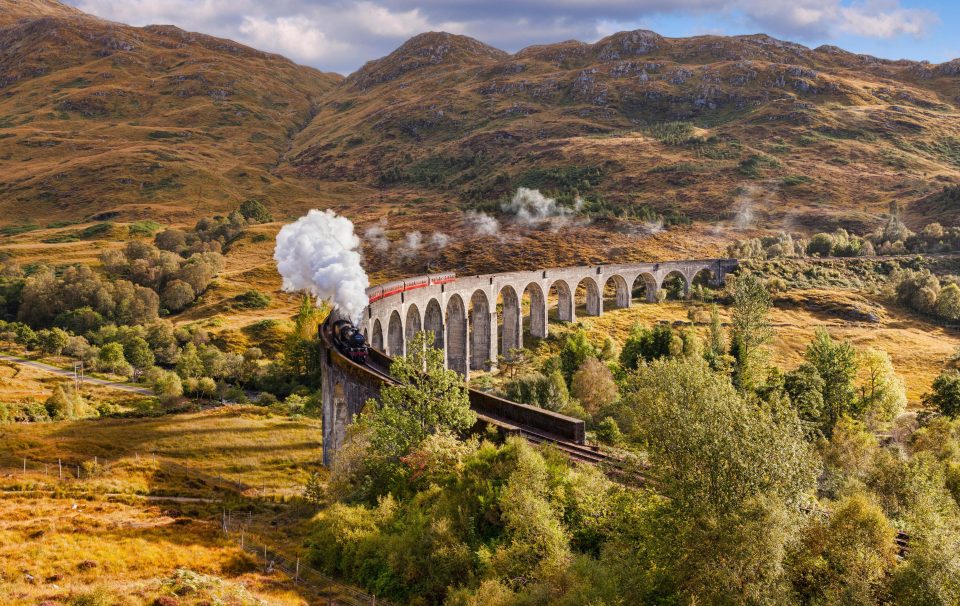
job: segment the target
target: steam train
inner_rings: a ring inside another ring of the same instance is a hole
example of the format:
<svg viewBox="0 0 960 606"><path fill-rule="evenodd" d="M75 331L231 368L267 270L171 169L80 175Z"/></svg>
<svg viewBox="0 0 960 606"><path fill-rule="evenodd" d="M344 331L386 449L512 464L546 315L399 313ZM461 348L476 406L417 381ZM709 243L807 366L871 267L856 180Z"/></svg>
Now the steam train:
<svg viewBox="0 0 960 606"><path fill-rule="evenodd" d="M334 345L345 355L353 361L360 364L364 364L367 359L369 351L369 347L364 336L359 329L348 320L341 319L334 322L332 327L334 339Z"/></svg>

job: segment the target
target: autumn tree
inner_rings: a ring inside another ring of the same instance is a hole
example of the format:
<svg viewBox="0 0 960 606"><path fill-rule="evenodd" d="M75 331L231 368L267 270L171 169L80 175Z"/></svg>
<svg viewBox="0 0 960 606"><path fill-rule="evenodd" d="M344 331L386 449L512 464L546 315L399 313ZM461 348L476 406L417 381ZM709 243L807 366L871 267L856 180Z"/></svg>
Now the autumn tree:
<svg viewBox="0 0 960 606"><path fill-rule="evenodd" d="M604 363L595 358L588 358L581 367L573 376L571 390L573 395L591 415L595 415L602 407L615 401L619 394L618 388L611 371Z"/></svg>
<svg viewBox="0 0 960 606"><path fill-rule="evenodd" d="M765 346L773 336L773 331L768 318L769 311L772 306L772 299L764 284L754 275L749 273L737 277L733 286L733 309L731 333L731 352L735 359L734 383L742 390L751 391L761 384L766 361Z"/></svg>

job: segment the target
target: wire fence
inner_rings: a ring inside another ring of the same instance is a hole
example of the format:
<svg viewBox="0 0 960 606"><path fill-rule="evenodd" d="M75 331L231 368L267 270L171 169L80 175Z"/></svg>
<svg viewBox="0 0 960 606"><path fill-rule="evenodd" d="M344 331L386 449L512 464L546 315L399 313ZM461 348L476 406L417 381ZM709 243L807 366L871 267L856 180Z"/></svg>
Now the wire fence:
<svg viewBox="0 0 960 606"><path fill-rule="evenodd" d="M267 574L279 571L289 577L294 585L309 588L329 606L392 606L389 602L350 586L341 583L306 564L304 557L285 553L280 549L272 547L260 537L242 526L231 529L232 524L224 513L223 527L225 535L245 552L252 555Z"/></svg>
<svg viewBox="0 0 960 606"><path fill-rule="evenodd" d="M279 572L287 576L292 584L308 589L319 598L324 606L392 606L390 602L333 579L308 565L305 552L299 547L281 548L271 544L253 530L253 510L231 511L224 509L220 519L209 520L220 526L226 538L252 556L265 573ZM100 477L109 472L111 461L94 455L91 459L61 458L49 461L21 458L15 463L10 460L0 461L0 477L25 481L11 486L6 491L25 494L49 491L50 484L67 487L80 481ZM207 487L231 492L239 496L252 487L231 478L215 476ZM135 455L135 460L185 471L197 471L150 453ZM156 495L151 498L181 501L203 501L211 504L221 502L219 498L213 499L185 496ZM267 489L254 487L252 491L255 497L268 497ZM46 486L37 485L36 480L42 480ZM282 523L278 518L273 523ZM103 496L125 496L109 494Z"/></svg>

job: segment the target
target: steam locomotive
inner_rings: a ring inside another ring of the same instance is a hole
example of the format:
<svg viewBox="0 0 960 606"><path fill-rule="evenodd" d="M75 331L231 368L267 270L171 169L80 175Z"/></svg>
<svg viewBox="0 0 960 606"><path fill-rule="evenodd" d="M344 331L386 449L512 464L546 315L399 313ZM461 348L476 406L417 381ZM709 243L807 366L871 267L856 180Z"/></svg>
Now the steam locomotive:
<svg viewBox="0 0 960 606"><path fill-rule="evenodd" d="M360 364L364 364L367 360L369 347L364 336L359 329L348 320L344 319L340 319L333 323L332 327L334 339L334 343L338 350L353 361Z"/></svg>

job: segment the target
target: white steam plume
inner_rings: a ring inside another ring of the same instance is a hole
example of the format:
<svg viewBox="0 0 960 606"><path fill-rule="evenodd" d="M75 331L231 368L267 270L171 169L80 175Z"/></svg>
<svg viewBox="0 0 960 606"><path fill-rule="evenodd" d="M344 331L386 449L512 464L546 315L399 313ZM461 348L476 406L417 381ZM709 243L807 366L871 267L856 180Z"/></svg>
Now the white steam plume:
<svg viewBox="0 0 960 606"><path fill-rule="evenodd" d="M390 248L390 243L387 237L386 232L387 222L385 218L381 218L378 223L367 228L364 233L364 239L376 252L385 252Z"/></svg>
<svg viewBox="0 0 960 606"><path fill-rule="evenodd" d="M554 228L559 228L569 223L570 219L582 209L583 201L578 197L573 208L567 207L559 204L556 199L545 196L537 189L517 188L516 193L510 201L502 205L502 210L515 216L518 223L528 226L541 225L547 224Z"/></svg>
<svg viewBox="0 0 960 606"><path fill-rule="evenodd" d="M754 221L754 216L753 207L757 197L763 194L762 188L752 185L740 186L740 192L736 199L737 205L737 210L734 219L734 225L737 230L744 230L750 228Z"/></svg>
<svg viewBox="0 0 960 606"><path fill-rule="evenodd" d="M440 232L434 232L431 236L431 244L432 244L439 249L443 249L449 244L450 240L450 236L444 233Z"/></svg>
<svg viewBox="0 0 960 606"><path fill-rule="evenodd" d="M319 300L327 301L357 323L360 319L368 300L365 290L369 285L369 279L361 265L360 240L354 233L354 225L350 220L329 210L323 211L313 209L293 223L284 226L277 235L274 257L277 263L278 270L283 279L282 289L289 292L307 291Z"/></svg>
<svg viewBox="0 0 960 606"><path fill-rule="evenodd" d="M500 232L500 225L497 219L483 212L470 211L465 214L465 223L472 228L475 234L480 237L487 236L497 236Z"/></svg>
<svg viewBox="0 0 960 606"><path fill-rule="evenodd" d="M403 249L403 254L406 256L416 256L422 247L422 233L419 231L415 231L406 233Z"/></svg>

